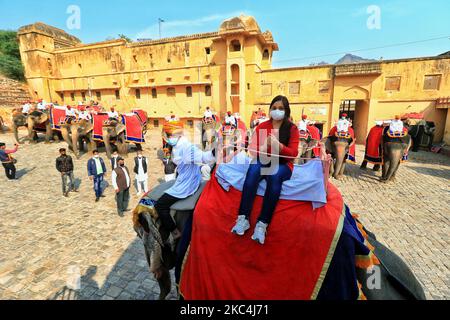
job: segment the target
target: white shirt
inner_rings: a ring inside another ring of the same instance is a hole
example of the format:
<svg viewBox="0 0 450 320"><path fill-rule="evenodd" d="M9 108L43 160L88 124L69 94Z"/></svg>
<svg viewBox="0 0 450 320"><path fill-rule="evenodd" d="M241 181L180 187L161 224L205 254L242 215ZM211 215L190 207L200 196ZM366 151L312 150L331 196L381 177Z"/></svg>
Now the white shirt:
<svg viewBox="0 0 450 320"><path fill-rule="evenodd" d="M45 110L46 108L47 103L46 102L44 99L43 101L37 104L37 108L40 110Z"/></svg>
<svg viewBox="0 0 450 320"><path fill-rule="evenodd" d="M119 118L119 115L117 111L112 111L108 112L109 119L110 118Z"/></svg>
<svg viewBox="0 0 450 320"><path fill-rule="evenodd" d="M27 103L23 105L22 109L22 113L29 113L30 108L31 110L31 105Z"/></svg>
<svg viewBox="0 0 450 320"><path fill-rule="evenodd" d="M390 125L390 131L394 133L395 132L403 132L403 122L400 120L393 120Z"/></svg>
<svg viewBox="0 0 450 320"><path fill-rule="evenodd" d="M181 137L177 144L172 151L172 160L177 166L177 171L178 175L175 184L165 192L170 195L182 199L186 198L195 193L199 187L202 179L201 168L202 164L208 164L214 160L214 157L211 151L204 152L187 140L187 137Z"/></svg>
<svg viewBox="0 0 450 320"><path fill-rule="evenodd" d="M348 132L349 130L350 122L346 119L340 119L337 124L337 131L340 132Z"/></svg>
<svg viewBox="0 0 450 320"><path fill-rule="evenodd" d="M144 172L143 163L144 157L140 158L138 156L138 173L136 176L136 180L140 182L144 181L148 179L148 172L146 173ZM149 159L145 158L145 161L147 165L147 170L148 168L148 160Z"/></svg>
<svg viewBox="0 0 450 320"><path fill-rule="evenodd" d="M76 110L72 108L70 109L66 108L65 115L66 113L66 117L76 117Z"/></svg>
<svg viewBox="0 0 450 320"><path fill-rule="evenodd" d="M225 119L225 123L231 125L233 125L237 127L237 125L235 117L233 115L229 116L227 115Z"/></svg>
<svg viewBox="0 0 450 320"><path fill-rule="evenodd" d="M298 127L299 131L307 131L307 128L308 122L303 120L301 122L300 120Z"/></svg>
<svg viewBox="0 0 450 320"><path fill-rule="evenodd" d="M91 120L92 117L91 116L89 112L87 111L82 111L80 112L79 113L79 119L90 120Z"/></svg>
<svg viewBox="0 0 450 320"><path fill-rule="evenodd" d="M209 110L207 110L206 112L205 110L204 117L207 118L211 118L213 117L213 113Z"/></svg>
<svg viewBox="0 0 450 320"><path fill-rule="evenodd" d="M113 169L111 177L112 179L112 183L114 190L120 189L119 188L117 184L117 174ZM130 187L130 178L125 167L121 167L122 170L124 171L126 179L127 187Z"/></svg>

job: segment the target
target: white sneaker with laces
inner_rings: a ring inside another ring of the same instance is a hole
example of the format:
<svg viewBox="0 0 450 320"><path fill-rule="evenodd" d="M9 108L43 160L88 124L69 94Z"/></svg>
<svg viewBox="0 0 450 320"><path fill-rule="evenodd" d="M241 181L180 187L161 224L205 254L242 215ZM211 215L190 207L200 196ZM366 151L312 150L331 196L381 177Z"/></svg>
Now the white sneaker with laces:
<svg viewBox="0 0 450 320"><path fill-rule="evenodd" d="M244 215L239 215L237 221L236 225L232 228L231 232L236 234L240 236L244 235L246 231L250 228L250 226L249 222Z"/></svg>
<svg viewBox="0 0 450 320"><path fill-rule="evenodd" d="M264 244L265 240L266 232L268 224L264 223L259 221L256 225L254 232L254 233L252 236L252 240L259 242L261 245Z"/></svg>

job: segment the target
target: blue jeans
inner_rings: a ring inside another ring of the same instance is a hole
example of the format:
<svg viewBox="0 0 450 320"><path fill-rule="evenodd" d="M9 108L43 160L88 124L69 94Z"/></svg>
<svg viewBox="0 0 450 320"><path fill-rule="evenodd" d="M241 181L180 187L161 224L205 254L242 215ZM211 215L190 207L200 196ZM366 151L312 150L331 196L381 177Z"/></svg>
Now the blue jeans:
<svg viewBox="0 0 450 320"><path fill-rule="evenodd" d="M101 183L103 182L103 174L99 174L101 175L97 175L93 176L94 188L95 194L97 198L101 197L102 193Z"/></svg>
<svg viewBox="0 0 450 320"><path fill-rule="evenodd" d="M244 215L248 219L251 213L259 184L264 179L266 180L267 186L265 193L261 212L258 221L268 224L270 223L278 201L280 196L283 182L290 179L292 175L292 171L287 164L279 164L279 166L274 168L272 174L262 175L260 170L263 168L269 168L271 164L263 165L259 160L255 160L249 167L244 184L242 197L238 215Z"/></svg>

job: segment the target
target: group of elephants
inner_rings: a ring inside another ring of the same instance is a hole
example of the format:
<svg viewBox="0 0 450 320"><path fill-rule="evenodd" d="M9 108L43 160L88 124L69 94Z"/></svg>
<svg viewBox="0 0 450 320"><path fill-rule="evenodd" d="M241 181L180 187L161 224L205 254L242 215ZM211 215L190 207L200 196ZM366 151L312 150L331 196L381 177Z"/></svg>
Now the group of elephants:
<svg viewBox="0 0 450 320"><path fill-rule="evenodd" d="M62 139L67 143L70 150L78 157L85 148L86 143L87 151L89 152L97 148L100 144L104 145L108 157L110 157L114 148L121 154L126 154L128 151L128 143L125 139L125 126L121 121L115 120L105 121L102 130L102 136L94 140L93 122L88 120L81 120L69 122L63 122L59 124L59 129L53 129L50 117L50 111L43 112L36 110L27 115L17 111L13 115L12 128L16 141L20 143L18 131L20 127L26 127L28 131L28 138L31 143L37 143L37 131L45 132L45 142L49 143L52 138L57 141Z"/></svg>

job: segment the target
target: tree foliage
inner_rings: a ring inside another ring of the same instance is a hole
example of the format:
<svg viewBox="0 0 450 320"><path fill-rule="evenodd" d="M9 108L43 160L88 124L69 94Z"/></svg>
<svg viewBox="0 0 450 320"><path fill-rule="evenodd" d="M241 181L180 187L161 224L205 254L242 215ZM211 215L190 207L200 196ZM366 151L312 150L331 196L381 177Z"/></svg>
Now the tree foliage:
<svg viewBox="0 0 450 320"><path fill-rule="evenodd" d="M17 39L17 33L14 31L0 30L0 73L10 78L23 81L24 79L24 71L20 56L19 45Z"/></svg>

